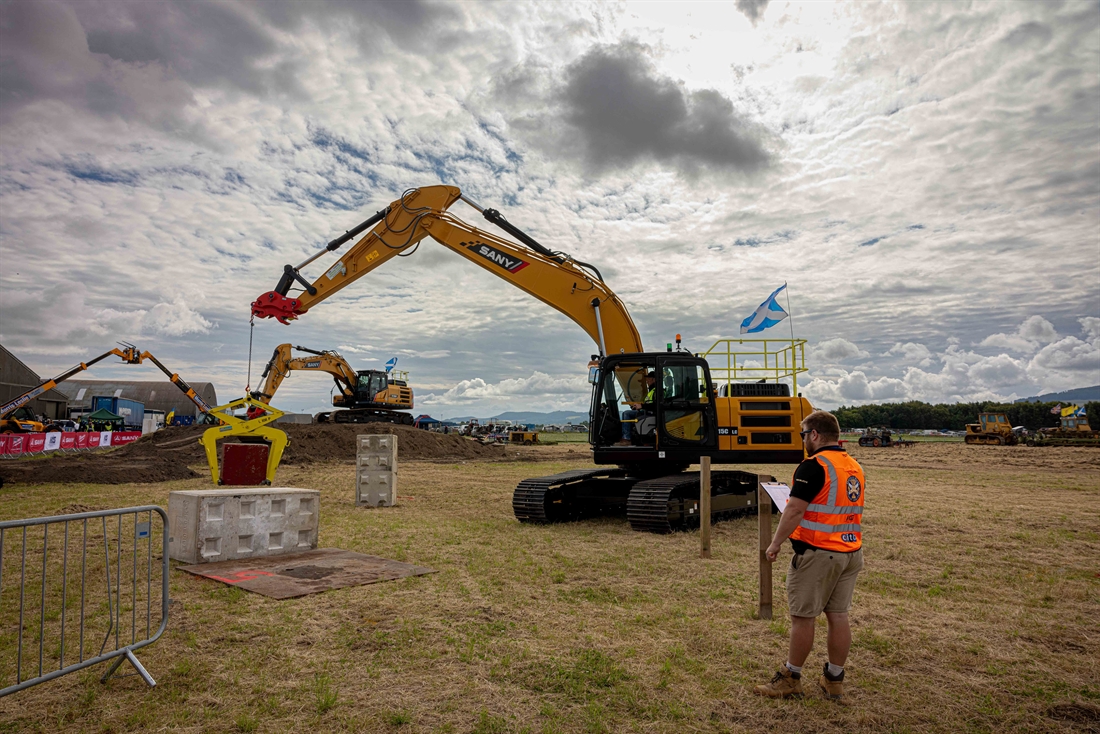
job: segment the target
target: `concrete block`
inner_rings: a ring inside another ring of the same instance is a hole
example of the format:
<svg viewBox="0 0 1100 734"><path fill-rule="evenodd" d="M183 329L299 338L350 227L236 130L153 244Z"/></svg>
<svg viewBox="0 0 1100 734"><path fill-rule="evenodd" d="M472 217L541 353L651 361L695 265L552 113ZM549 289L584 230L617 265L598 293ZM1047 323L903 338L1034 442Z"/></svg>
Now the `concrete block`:
<svg viewBox="0 0 1100 734"><path fill-rule="evenodd" d="M318 545L320 492L316 490L293 488L257 488L251 489L195 490L170 492L168 513L170 526L169 551L170 558L192 564L286 554L315 549Z"/></svg>
<svg viewBox="0 0 1100 734"><path fill-rule="evenodd" d="M383 471L360 471L357 476L356 487L356 504L360 506L383 507L395 506L397 498L397 476L395 472Z"/></svg>
<svg viewBox="0 0 1100 734"><path fill-rule="evenodd" d="M356 505L378 507L395 505L397 498L397 437L390 434L359 435L357 444Z"/></svg>
<svg viewBox="0 0 1100 734"><path fill-rule="evenodd" d="M395 458L397 454L397 436L389 434L358 435L357 455L372 454L388 454Z"/></svg>

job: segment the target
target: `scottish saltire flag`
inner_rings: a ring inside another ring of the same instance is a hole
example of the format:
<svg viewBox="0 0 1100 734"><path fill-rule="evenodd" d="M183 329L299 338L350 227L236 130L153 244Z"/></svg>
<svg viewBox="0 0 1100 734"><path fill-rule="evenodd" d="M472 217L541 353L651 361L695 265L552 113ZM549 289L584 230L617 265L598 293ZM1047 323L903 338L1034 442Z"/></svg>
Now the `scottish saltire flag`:
<svg viewBox="0 0 1100 734"><path fill-rule="evenodd" d="M777 295L786 287L785 283L757 308L752 315L744 320L741 325L740 333L756 333L775 325L788 316L787 312L782 309L775 300Z"/></svg>
<svg viewBox="0 0 1100 734"><path fill-rule="evenodd" d="M386 368L386 372L390 372L396 365L398 358L394 357L387 361L385 366Z"/></svg>

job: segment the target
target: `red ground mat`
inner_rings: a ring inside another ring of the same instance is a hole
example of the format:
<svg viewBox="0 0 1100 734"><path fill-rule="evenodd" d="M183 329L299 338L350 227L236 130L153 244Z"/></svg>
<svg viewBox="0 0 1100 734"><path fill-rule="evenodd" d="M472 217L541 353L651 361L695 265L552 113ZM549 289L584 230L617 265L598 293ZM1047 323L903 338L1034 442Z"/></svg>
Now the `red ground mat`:
<svg viewBox="0 0 1100 734"><path fill-rule="evenodd" d="M313 550L298 554L211 563L176 567L181 571L219 581L275 599L288 599L345 587L363 585L438 572L430 569L379 557L331 548Z"/></svg>

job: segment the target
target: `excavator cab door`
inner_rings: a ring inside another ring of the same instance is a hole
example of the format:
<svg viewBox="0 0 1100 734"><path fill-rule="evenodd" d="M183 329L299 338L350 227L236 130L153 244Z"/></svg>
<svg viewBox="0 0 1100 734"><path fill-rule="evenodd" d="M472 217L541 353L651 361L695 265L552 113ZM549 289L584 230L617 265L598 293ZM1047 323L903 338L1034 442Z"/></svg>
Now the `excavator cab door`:
<svg viewBox="0 0 1100 734"><path fill-rule="evenodd" d="M660 391L658 418L660 429L660 444L665 447L682 447L717 448L716 411L714 402L710 394L708 369L704 361L697 358L679 356L660 359Z"/></svg>

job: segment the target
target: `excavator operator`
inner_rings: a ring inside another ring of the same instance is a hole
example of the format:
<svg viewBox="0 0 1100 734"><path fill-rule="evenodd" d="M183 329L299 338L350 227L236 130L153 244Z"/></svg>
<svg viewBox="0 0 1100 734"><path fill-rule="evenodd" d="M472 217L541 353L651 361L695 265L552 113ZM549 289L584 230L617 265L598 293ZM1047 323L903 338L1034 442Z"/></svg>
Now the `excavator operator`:
<svg viewBox="0 0 1100 734"><path fill-rule="evenodd" d="M655 402L655 396L657 380L656 372L649 372L646 376L647 392L643 403L630 403L631 409L622 412L622 440L614 445L626 446L631 445L631 432L640 420L648 414L644 406L651 405Z"/></svg>

